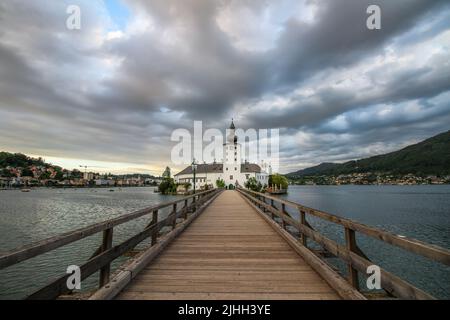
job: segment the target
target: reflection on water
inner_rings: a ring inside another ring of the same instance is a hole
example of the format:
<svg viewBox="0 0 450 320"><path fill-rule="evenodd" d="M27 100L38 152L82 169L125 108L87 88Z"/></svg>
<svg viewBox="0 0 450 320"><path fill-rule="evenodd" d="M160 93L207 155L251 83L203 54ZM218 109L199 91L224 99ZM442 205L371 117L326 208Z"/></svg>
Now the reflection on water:
<svg viewBox="0 0 450 320"><path fill-rule="evenodd" d="M415 238L422 241L450 249L450 186L446 185L427 186L290 186L288 194L282 197L318 209L386 230L397 234ZM440 298L450 299L450 267L413 254L368 237L357 234L358 244L374 263ZM308 218L313 227L324 233L330 238L343 244L344 235L343 228L316 218ZM291 212L294 216L298 217L298 212Z"/></svg>
<svg viewBox="0 0 450 320"><path fill-rule="evenodd" d="M10 250L14 248L95 223L109 219L137 210L164 202L172 201L174 197L154 193L154 188L116 188L113 193L106 189L36 189L28 193L24 193L16 190L0 191L0 251ZM80 265L87 261L101 242L101 233L95 235L35 258L0 271L0 298L5 299L21 298L58 276L64 275L67 266L72 264ZM114 228L114 244L126 239L140 231L151 220L151 216L147 216ZM95 275L83 282L83 289L88 290L96 285L99 278ZM119 258L113 265L114 268L124 260ZM168 214L163 211L160 218Z"/></svg>

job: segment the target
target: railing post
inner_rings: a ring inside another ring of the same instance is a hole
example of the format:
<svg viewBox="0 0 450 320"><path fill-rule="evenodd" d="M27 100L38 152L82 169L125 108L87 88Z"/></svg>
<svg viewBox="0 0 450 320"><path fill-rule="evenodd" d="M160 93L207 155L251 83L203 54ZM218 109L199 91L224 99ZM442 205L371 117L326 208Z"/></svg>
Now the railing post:
<svg viewBox="0 0 450 320"><path fill-rule="evenodd" d="M275 208L274 201L275 200L271 199L271 207L274 208ZM275 217L275 215L272 211L271 214L272 219L276 218Z"/></svg>
<svg viewBox="0 0 450 320"><path fill-rule="evenodd" d="M151 244L152 246L156 244L157 243L157 239L159 231L156 227L155 229L152 233L151 240ZM158 210L154 210L152 214L152 220L151 225L156 225L158 222Z"/></svg>
<svg viewBox="0 0 450 320"><path fill-rule="evenodd" d="M348 250L352 252L356 252L357 248L356 240L355 231L346 227L345 230L345 234L346 246ZM348 263L348 275L349 281L354 288L359 289L358 273L357 270L352 267L351 263Z"/></svg>
<svg viewBox="0 0 450 320"><path fill-rule="evenodd" d="M173 204L173 208L172 215L173 213L172 229L175 229L176 225L177 218L176 214L177 216L177 203L175 203Z"/></svg>
<svg viewBox="0 0 450 320"><path fill-rule="evenodd" d="M283 220L284 215L286 215L287 214L285 206L285 203L281 203L281 207L282 219L282 225L283 229L286 229L286 223L284 219Z"/></svg>
<svg viewBox="0 0 450 320"><path fill-rule="evenodd" d="M199 195L199 202L201 206L203 204L205 199L203 194Z"/></svg>
<svg viewBox="0 0 450 320"><path fill-rule="evenodd" d="M301 210L300 211L300 223L301 225L306 227L307 226L306 221L306 216L305 211ZM299 230L300 232L300 239L303 246L307 247L307 238L305 234Z"/></svg>
<svg viewBox="0 0 450 320"><path fill-rule="evenodd" d="M188 216L188 200L187 198L184 202L184 209L183 207L184 213L184 219L186 220Z"/></svg>
<svg viewBox="0 0 450 320"><path fill-rule="evenodd" d="M110 228L103 231L103 236L102 243L101 252L104 252L108 250L112 247L113 235L113 228ZM102 287L109 282L110 278L110 263L109 263L100 269L99 282L99 287Z"/></svg>

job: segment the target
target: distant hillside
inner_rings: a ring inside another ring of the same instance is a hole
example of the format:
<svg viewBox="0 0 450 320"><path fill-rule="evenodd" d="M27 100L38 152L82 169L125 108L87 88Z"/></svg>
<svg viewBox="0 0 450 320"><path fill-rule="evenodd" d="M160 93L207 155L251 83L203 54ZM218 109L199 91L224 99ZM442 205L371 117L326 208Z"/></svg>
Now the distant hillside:
<svg viewBox="0 0 450 320"><path fill-rule="evenodd" d="M71 173L68 177L76 178L80 178L84 175L80 170L76 169L70 170L65 169L59 166L48 163L40 157L38 158L33 158L21 153L0 152L0 177L13 177L17 176L18 168L22 176L37 176L31 171L37 169L32 167L38 167L40 172L46 172L48 168L57 172L56 177L62 178L62 173L66 173L70 171ZM157 177L149 174L143 174L139 173L115 175L108 173L101 174L97 173L97 175L102 176L117 177L129 179L131 178L154 179ZM46 173L43 177L47 177Z"/></svg>
<svg viewBox="0 0 450 320"><path fill-rule="evenodd" d="M0 152L0 168L12 167L15 168L26 168L33 165L37 166L41 166L50 167L51 165L46 163L42 158L32 158L20 153Z"/></svg>
<svg viewBox="0 0 450 320"><path fill-rule="evenodd" d="M346 162L341 164L325 163L295 172L286 175L290 178L296 178L308 176L333 175L373 172L397 174L436 175L450 175L450 131L447 131L417 144L409 146L398 151L359 160Z"/></svg>

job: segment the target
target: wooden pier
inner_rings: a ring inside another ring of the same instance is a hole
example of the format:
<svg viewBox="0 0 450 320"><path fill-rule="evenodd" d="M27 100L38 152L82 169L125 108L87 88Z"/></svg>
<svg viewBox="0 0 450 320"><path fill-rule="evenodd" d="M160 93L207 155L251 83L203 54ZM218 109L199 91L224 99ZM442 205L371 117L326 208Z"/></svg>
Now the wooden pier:
<svg viewBox="0 0 450 320"><path fill-rule="evenodd" d="M124 215L0 254L0 269L6 268L101 232L103 233L102 242L89 260L80 266L82 280L99 271L99 289L87 295L89 299L230 299L234 300L249 299L366 299L369 295L359 288L359 280L367 277L367 267L375 264L358 246L356 232L449 266L450 262L450 250L397 235L289 201L272 196L241 189L234 191L210 190ZM431 295L381 268L381 284L386 297L405 299L434 299ZM79 294L68 289L66 283L69 275L65 274L51 281L44 287L29 295L27 299L79 299ZM317 231L307 220L311 216L338 225L345 231L344 245L329 239ZM113 247L114 227L142 217L149 217L140 231ZM148 245L116 270L111 270L111 263L120 256L127 255L145 240L149 241ZM347 264L347 274L341 274L323 259L323 253L340 259ZM299 218L295 220L289 213L288 208L297 210ZM165 208L170 210L169 216L161 220L160 214ZM322 254L311 247L310 241L320 246Z"/></svg>
<svg viewBox="0 0 450 320"><path fill-rule="evenodd" d="M202 215L187 228L153 263L148 265L123 291L117 298L122 299L276 299L338 299L338 295L236 191L224 191L205 211Z"/></svg>

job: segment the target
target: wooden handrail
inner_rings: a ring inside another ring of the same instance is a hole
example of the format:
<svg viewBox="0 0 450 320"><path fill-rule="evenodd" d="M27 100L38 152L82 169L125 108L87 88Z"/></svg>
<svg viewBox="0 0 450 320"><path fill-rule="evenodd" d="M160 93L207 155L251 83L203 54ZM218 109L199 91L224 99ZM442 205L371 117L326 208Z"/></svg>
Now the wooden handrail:
<svg viewBox="0 0 450 320"><path fill-rule="evenodd" d="M370 236L426 257L430 257L434 260L447 264L450 257L450 251L436 246L432 246L414 239L400 238L399 239L413 245L407 246L403 242L389 241L384 240L393 236L398 237L382 230L366 226L348 219L341 218L346 221L343 223L339 217L323 212L319 216L311 213L315 209L304 210L305 207L294 202L281 199L252 191L239 188L238 191L245 197L261 209L260 213L269 212L272 219L276 217L280 219L284 230L286 225L290 225L297 229L301 235L300 242L306 247L306 239L307 237L319 244L335 256L347 262L349 271L349 277L348 281L356 288L358 288L358 271L365 275L367 267L374 264L367 257L356 244L355 231L368 234L362 231L370 230ZM434 299L434 297L381 268L381 284L383 289L391 295L406 299ZM341 225L345 227L346 241L346 246L341 245L317 232L306 222L305 213L308 213L320 218L325 215L324 219ZM286 205L300 209L300 219L299 222L283 212ZM280 209L273 206L275 202L285 204ZM266 198L270 200L270 204L266 202ZM440 253L436 258L435 252Z"/></svg>
<svg viewBox="0 0 450 320"><path fill-rule="evenodd" d="M144 240L150 237L152 246L157 244L157 238L161 229L169 225L173 231L177 224L177 219L181 218L187 221L188 217L188 212L193 212L220 192L217 188L178 199L177 200L147 208L112 219L101 222L53 237L3 253L0 257L0 269L2 269L56 249L100 232L103 232L103 240L101 245L95 252L87 262L80 266L81 276L81 280L100 270L99 279L99 288L108 283L110 278L110 266L112 261L131 250ZM152 215L152 220L142 231L119 244L113 247L113 228L119 225L150 214ZM51 299L56 298L60 295L70 292L66 285L66 281L69 275L65 275L58 278L39 290L28 296L29 299ZM165 219L158 221L158 211L167 207L172 207L172 210ZM176 205L181 202L185 203L183 207ZM192 198L192 203L188 203ZM176 208L180 208L179 212Z"/></svg>
<svg viewBox="0 0 450 320"><path fill-rule="evenodd" d="M191 199L195 197L202 196L210 193L214 190L210 190L201 193L197 193L171 202L161 204L151 207L143 209L108 220L55 236L5 252L2 252L0 258L0 270L10 266L66 245L103 231L136 219L167 207L172 206L176 203Z"/></svg>
<svg viewBox="0 0 450 320"><path fill-rule="evenodd" d="M239 191L261 196L279 203L287 205L312 216L337 224L349 229L398 247L423 256L432 260L440 262L446 265L450 265L450 250L448 250L439 246L426 243L419 240L397 235L390 232L373 227L345 218L299 204L288 200L280 199L275 197L245 189L239 189Z"/></svg>

